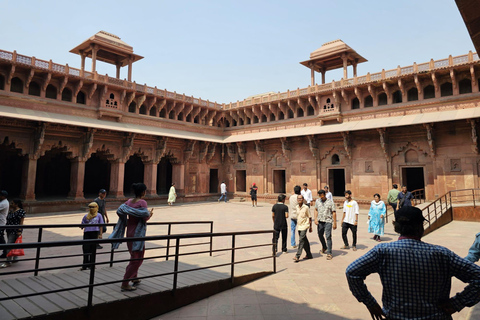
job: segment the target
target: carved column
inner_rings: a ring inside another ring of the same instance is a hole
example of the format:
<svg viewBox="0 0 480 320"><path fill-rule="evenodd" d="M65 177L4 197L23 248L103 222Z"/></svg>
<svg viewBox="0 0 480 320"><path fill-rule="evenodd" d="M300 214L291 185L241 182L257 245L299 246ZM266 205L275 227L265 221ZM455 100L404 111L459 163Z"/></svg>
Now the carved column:
<svg viewBox="0 0 480 320"><path fill-rule="evenodd" d="M110 185L110 189L109 196L113 198L120 198L124 197L123 187L124 181L125 163L122 159L118 159L111 162Z"/></svg>
<svg viewBox="0 0 480 320"><path fill-rule="evenodd" d="M312 87L315 86L315 72L313 63L310 63L310 66L309 66L311 70L311 85Z"/></svg>
<svg viewBox="0 0 480 320"><path fill-rule="evenodd" d="M116 66L116 78L119 79L120 79L120 70L121 66L120 63L117 63Z"/></svg>
<svg viewBox="0 0 480 320"><path fill-rule="evenodd" d="M70 182L70 191L68 195L69 198L73 198L75 200L80 200L84 199L84 195L83 191L85 171L85 162L86 162L83 158L77 157L71 161Z"/></svg>
<svg viewBox="0 0 480 320"><path fill-rule="evenodd" d="M144 163L144 182L147 187L147 192L146 194L150 196L156 196L157 194L156 185L157 187L157 165L158 164L153 161L149 161Z"/></svg>
<svg viewBox="0 0 480 320"><path fill-rule="evenodd" d="M341 57L343 61L343 65L344 79L346 80L348 77L347 69L348 63L348 59L346 54L344 52Z"/></svg>
<svg viewBox="0 0 480 320"><path fill-rule="evenodd" d="M92 49L92 72L94 73L96 70L96 63L98 47L96 44L93 44L91 45Z"/></svg>
<svg viewBox="0 0 480 320"><path fill-rule="evenodd" d="M132 62L133 59L130 57L128 61L128 81L131 81L132 75L132 64L133 60Z"/></svg>
<svg viewBox="0 0 480 320"><path fill-rule="evenodd" d="M23 164L22 175L21 194L21 198L27 201L35 201L35 186L36 180L37 158L28 154L25 158Z"/></svg>

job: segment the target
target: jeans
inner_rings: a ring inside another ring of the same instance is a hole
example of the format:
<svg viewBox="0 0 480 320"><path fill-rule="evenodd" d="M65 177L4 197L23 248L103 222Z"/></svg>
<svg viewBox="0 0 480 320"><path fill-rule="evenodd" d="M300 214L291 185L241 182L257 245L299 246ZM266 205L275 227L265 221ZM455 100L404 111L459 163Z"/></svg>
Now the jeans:
<svg viewBox="0 0 480 320"><path fill-rule="evenodd" d="M291 219L291 245L292 247L296 246L295 236L295 232L297 224L297 220L295 219Z"/></svg>
<svg viewBox="0 0 480 320"><path fill-rule="evenodd" d="M299 242L298 249L296 254L296 258L300 258L301 252L302 254L303 249L305 249L306 255L308 258L312 258L311 250L310 249L310 245L309 241L307 237L307 232L310 230L308 229L304 230L300 230L298 231L299 237Z"/></svg>
<svg viewBox="0 0 480 320"><path fill-rule="evenodd" d="M394 203L390 203L390 205L392 208L393 209L394 213L395 214L397 210L397 203L396 202Z"/></svg>
<svg viewBox="0 0 480 320"><path fill-rule="evenodd" d="M273 240L274 240L275 246L275 250L274 255L277 251L278 253L278 240L280 236L280 232L282 236L282 252L287 252L287 227L286 227L280 230L274 229L275 231L275 236Z"/></svg>
<svg viewBox="0 0 480 320"><path fill-rule="evenodd" d="M227 201L227 193L222 193L220 198L217 200L220 201L223 199L221 198L225 198L225 204Z"/></svg>
<svg viewBox="0 0 480 320"><path fill-rule="evenodd" d="M317 228L318 234L319 239L322 245L322 249L325 250L326 248L326 253L328 254L332 254L332 223L324 222L320 222L319 220ZM326 240L325 242L325 238L326 236Z"/></svg>
<svg viewBox="0 0 480 320"><path fill-rule="evenodd" d="M347 233L348 229L351 229L353 237L353 241L352 246L356 247L357 239L357 226L355 225L344 222L342 224L342 237L345 246L349 246L348 242Z"/></svg>

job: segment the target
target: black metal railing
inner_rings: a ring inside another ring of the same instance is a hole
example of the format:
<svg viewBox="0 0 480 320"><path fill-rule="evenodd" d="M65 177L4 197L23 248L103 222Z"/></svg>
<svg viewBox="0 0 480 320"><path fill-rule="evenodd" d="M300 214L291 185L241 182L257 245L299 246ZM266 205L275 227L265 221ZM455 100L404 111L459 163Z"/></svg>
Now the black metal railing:
<svg viewBox="0 0 480 320"><path fill-rule="evenodd" d="M418 189L411 191L413 198L414 205L421 204L419 203L425 202L425 190L423 187L422 189Z"/></svg>

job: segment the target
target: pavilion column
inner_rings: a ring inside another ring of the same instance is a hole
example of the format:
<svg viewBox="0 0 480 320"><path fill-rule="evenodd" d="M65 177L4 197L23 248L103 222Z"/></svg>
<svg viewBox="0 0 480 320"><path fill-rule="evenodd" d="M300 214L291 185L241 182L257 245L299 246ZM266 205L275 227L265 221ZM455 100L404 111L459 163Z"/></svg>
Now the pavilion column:
<svg viewBox="0 0 480 320"><path fill-rule="evenodd" d="M113 198L120 198L124 197L123 187L124 183L125 163L123 160L119 159L111 162L110 185L110 190L109 195Z"/></svg>
<svg viewBox="0 0 480 320"><path fill-rule="evenodd" d="M75 200L79 200L84 199L83 186L84 188L85 166L85 159L77 157L77 158L73 159L71 163L70 182L70 191L68 195L69 198L73 198Z"/></svg>
<svg viewBox="0 0 480 320"><path fill-rule="evenodd" d="M357 77L357 61L355 61L352 63L353 69L353 77Z"/></svg>
<svg viewBox="0 0 480 320"><path fill-rule="evenodd" d="M92 50L92 72L93 74L96 70L96 63L98 47L96 44L92 44L91 46Z"/></svg>
<svg viewBox="0 0 480 320"><path fill-rule="evenodd" d="M325 84L325 77L326 69L324 68L321 69L322 80L322 84Z"/></svg>
<svg viewBox="0 0 480 320"><path fill-rule="evenodd" d="M36 180L37 158L35 157L27 156L23 162L21 191L21 198L27 201L35 201L35 186Z"/></svg>
<svg viewBox="0 0 480 320"><path fill-rule="evenodd" d="M157 195L157 189L156 191L157 181L157 163L153 162L154 161L144 162L144 182L147 187L147 195L153 196Z"/></svg>
<svg viewBox="0 0 480 320"><path fill-rule="evenodd" d="M80 51L81 61L81 72L83 73L85 69L85 65L86 53L85 55L84 51Z"/></svg>
<svg viewBox="0 0 480 320"><path fill-rule="evenodd" d="M343 61L344 80L346 80L348 77L347 69L348 63L348 59L346 54L344 52L341 57Z"/></svg>
<svg viewBox="0 0 480 320"><path fill-rule="evenodd" d="M133 60L132 62L133 59L130 57L128 60L128 81L133 81L131 80L132 78L132 64Z"/></svg>
<svg viewBox="0 0 480 320"><path fill-rule="evenodd" d="M117 63L116 66L116 78L119 79L120 79L120 70L121 66L120 63Z"/></svg>
<svg viewBox="0 0 480 320"><path fill-rule="evenodd" d="M311 70L311 85L312 87L315 86L315 72L313 63L310 63L309 66Z"/></svg>
<svg viewBox="0 0 480 320"><path fill-rule="evenodd" d="M185 191L185 165L183 164L172 164L172 182L175 183L176 190L177 194L186 192Z"/></svg>

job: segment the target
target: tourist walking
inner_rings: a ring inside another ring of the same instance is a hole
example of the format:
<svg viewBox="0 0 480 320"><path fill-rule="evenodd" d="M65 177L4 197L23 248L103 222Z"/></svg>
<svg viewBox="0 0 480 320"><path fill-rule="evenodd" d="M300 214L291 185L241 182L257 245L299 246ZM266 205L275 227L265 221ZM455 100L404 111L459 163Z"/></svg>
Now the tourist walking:
<svg viewBox="0 0 480 320"><path fill-rule="evenodd" d="M330 193L329 188L328 186L324 186L325 194L326 198L332 201L333 203L333 196L331 192Z"/></svg>
<svg viewBox="0 0 480 320"><path fill-rule="evenodd" d="M274 225L275 235L274 239L275 247L273 254L276 254L278 250L278 240L281 232L282 240L282 252L287 254L287 224L288 212L288 208L285 204L286 194L280 194L277 199L278 201L272 208L272 218Z"/></svg>
<svg viewBox="0 0 480 320"><path fill-rule="evenodd" d="M302 195L304 199L304 203L310 208L310 207L312 204L313 200L313 196L311 191L308 187L307 183L303 183L303 188L301 192L301 196Z"/></svg>
<svg viewBox="0 0 480 320"><path fill-rule="evenodd" d="M106 200L105 200L107 193L105 189L100 189L99 192L98 196L94 201L98 206L98 213L100 213L103 219L104 223L109 223L109 220L108 215L106 209ZM98 236L99 239L102 239L103 234L107 231L107 227L105 226L104 226ZM99 244L98 243L97 248L98 249L102 249L103 247Z"/></svg>
<svg viewBox="0 0 480 320"><path fill-rule="evenodd" d="M393 188L388 192L387 199L388 204L391 206L395 214L397 210L397 206L398 194L401 192L398 190L398 186L397 184L393 184Z"/></svg>
<svg viewBox="0 0 480 320"><path fill-rule="evenodd" d="M401 192L398 193L397 198L397 210L405 206L414 206L414 204L412 202L413 196L411 192L407 191L407 189L406 185L403 185L402 188Z"/></svg>
<svg viewBox="0 0 480 320"><path fill-rule="evenodd" d="M474 242L470 248L468 254L465 258L466 259L472 262L476 262L479 261L480 257L480 233L477 233Z"/></svg>
<svg viewBox="0 0 480 320"><path fill-rule="evenodd" d="M11 211L7 214L6 225L23 225L26 214L23 208L23 202L19 199L13 199L10 205ZM6 229L7 235L7 243L15 243L18 237L22 235L23 229L20 228L16 229L12 229L8 228L10 229ZM7 261L0 265L0 268L5 268L11 266L11 264L17 260L17 255L12 257L7 257ZM10 250L6 250L7 256Z"/></svg>
<svg viewBox="0 0 480 320"><path fill-rule="evenodd" d="M172 206L173 204L176 200L177 194L176 195L175 183L172 183L171 187L169 191L168 199L167 201L169 206Z"/></svg>
<svg viewBox="0 0 480 320"><path fill-rule="evenodd" d="M346 274L350 290L360 303L364 303L368 309L373 319L452 319L451 314L462 310L465 306L471 307L480 301L480 267L469 261L460 257L453 252L441 246L429 244L421 241L424 231L423 224L425 220L420 209L409 206L405 206L397 211L394 224L395 231L400 234L398 241L379 244L364 255L350 264L346 270ZM382 297L383 309L368 290L364 280L372 273L378 273L383 287ZM451 277L455 277L468 284L463 291L451 296Z"/></svg>
<svg viewBox="0 0 480 320"><path fill-rule="evenodd" d="M381 241L380 236L384 236L384 225L386 213L386 207L383 201L380 200L380 196L377 192L374 196L374 200L371 201L370 209L368 215L368 232L374 234L373 239L379 242Z"/></svg>
<svg viewBox="0 0 480 320"><path fill-rule="evenodd" d="M88 206L90 211L83 218L81 222L82 225L86 225L81 227L84 232L83 239L85 240L96 239L101 238L103 227L95 226L87 226L90 224L101 224L105 223L101 214L99 214L99 207L97 202L91 202ZM94 258L95 244L82 244L83 256L83 267L79 270L85 270L89 268L94 268Z"/></svg>
<svg viewBox="0 0 480 320"><path fill-rule="evenodd" d="M349 249L349 244L347 236L347 233L350 228L353 238L352 246L353 252L357 250L356 246L357 242L357 230L359 211L359 207L356 201L352 199L351 194L352 194L350 190L346 190L344 194L345 194L345 200L343 208L342 227L342 238L345 245L340 249Z"/></svg>
<svg viewBox="0 0 480 320"><path fill-rule="evenodd" d="M222 181L221 185L220 186L221 192L221 196L218 200L219 203L224 197L225 204L227 201L227 188L225 182L226 181Z"/></svg>
<svg viewBox="0 0 480 320"><path fill-rule="evenodd" d="M257 206L257 194L258 188L255 183L253 183L251 189L250 187L250 192L252 204L252 208L253 207Z"/></svg>
<svg viewBox="0 0 480 320"><path fill-rule="evenodd" d="M147 188L145 184L141 183L133 183L132 188L136 198L130 199L120 206L117 211L119 218L114 230L108 239L119 239L123 238L126 226L127 230L126 234L128 238L136 237L145 237L146 233L146 222L153 216L153 209L148 210L147 202L144 199ZM128 241L127 245L130 255L130 261L126 269L121 287L121 291L131 291L136 290L136 285L140 284L141 280L137 278L138 274L138 270L142 263L145 251L145 241ZM112 248L116 250L119 246L119 242L112 243ZM131 279L133 286L128 285Z"/></svg>
<svg viewBox="0 0 480 320"><path fill-rule="evenodd" d="M5 229L1 227L6 225L6 221L9 210L9 203L7 199L8 195L8 191L2 190L0 192L0 244L5 244L6 242L4 236L4 231ZM0 256L0 258L6 258L7 250L3 250L3 252Z"/></svg>
<svg viewBox="0 0 480 320"><path fill-rule="evenodd" d="M297 184L294 188L294 194L291 195L289 199L289 208L290 214L289 214L291 221L291 245L293 248L297 248L295 238L297 223L297 214L296 209L298 205L297 195L301 195L301 187Z"/></svg>
<svg viewBox="0 0 480 320"><path fill-rule="evenodd" d="M299 262L302 251L305 250L306 256L302 259L312 259L313 257L311 253L309 241L307 237L307 231L312 233L312 221L310 213L309 208L304 202L304 199L302 195L297 195L297 206L296 210L297 214L297 228L299 236L299 243L297 252L294 258L293 257L294 262Z"/></svg>
<svg viewBox="0 0 480 320"><path fill-rule="evenodd" d="M330 261L333 257L332 252L332 227L334 231L337 227L336 220L336 210L334 202L326 197L326 193L325 190L318 190L319 200L318 198L315 203L315 207L314 220L317 227L318 236L322 246L320 253L326 253L327 255L326 259Z"/></svg>

